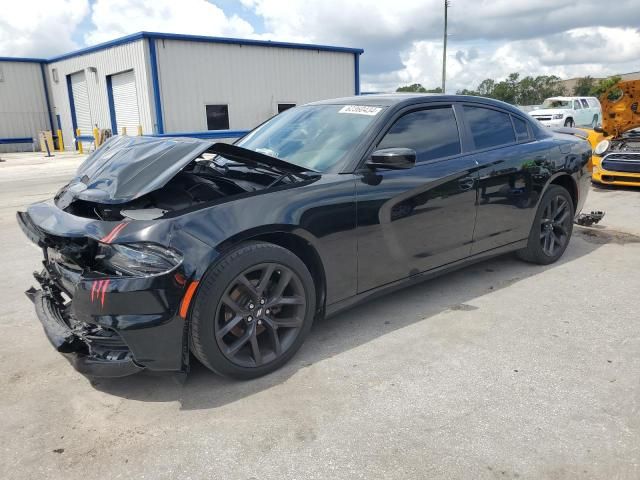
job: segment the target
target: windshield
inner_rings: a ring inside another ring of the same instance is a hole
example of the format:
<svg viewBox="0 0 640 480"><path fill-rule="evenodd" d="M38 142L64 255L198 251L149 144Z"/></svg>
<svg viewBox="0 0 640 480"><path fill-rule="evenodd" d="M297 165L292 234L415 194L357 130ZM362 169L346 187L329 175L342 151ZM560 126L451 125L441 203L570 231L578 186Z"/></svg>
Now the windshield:
<svg viewBox="0 0 640 480"><path fill-rule="evenodd" d="M542 108L548 108L546 109L555 108L571 108L571 102L567 100L549 99L545 99L542 105Z"/></svg>
<svg viewBox="0 0 640 480"><path fill-rule="evenodd" d="M267 121L236 143L236 145L310 169L323 172L334 170L340 165L345 157L356 145L362 134L382 111L383 107L345 105L313 105L289 109Z"/></svg>

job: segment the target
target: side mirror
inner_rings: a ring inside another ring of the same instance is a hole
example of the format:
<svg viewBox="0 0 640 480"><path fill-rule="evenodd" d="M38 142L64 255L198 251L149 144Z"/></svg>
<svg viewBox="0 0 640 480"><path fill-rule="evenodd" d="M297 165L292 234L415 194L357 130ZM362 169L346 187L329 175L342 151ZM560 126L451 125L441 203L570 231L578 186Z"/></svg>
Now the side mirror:
<svg viewBox="0 0 640 480"><path fill-rule="evenodd" d="M397 170L404 169L409 169L414 167L416 163L416 154L415 150L407 148L388 148L374 151L366 164L370 168L374 169L378 168L383 169Z"/></svg>

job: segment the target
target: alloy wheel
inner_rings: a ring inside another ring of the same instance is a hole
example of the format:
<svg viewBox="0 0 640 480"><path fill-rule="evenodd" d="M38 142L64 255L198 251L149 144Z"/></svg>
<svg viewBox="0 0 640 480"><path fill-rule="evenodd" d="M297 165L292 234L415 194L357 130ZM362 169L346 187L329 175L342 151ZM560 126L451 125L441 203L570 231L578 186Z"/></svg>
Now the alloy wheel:
<svg viewBox="0 0 640 480"><path fill-rule="evenodd" d="M305 292L300 278L292 269L277 263L264 263L252 267L239 274L228 286L219 303L214 322L214 332L215 338L224 356L236 365L244 367L257 367L271 362L287 352L299 334L304 322L306 307Z"/></svg>
<svg viewBox="0 0 640 480"><path fill-rule="evenodd" d="M565 247L569 238L569 232L571 225L571 209L568 201L564 196L558 195L551 198L545 207L542 214L541 223L540 241L543 252L550 257L555 256L557 252Z"/></svg>

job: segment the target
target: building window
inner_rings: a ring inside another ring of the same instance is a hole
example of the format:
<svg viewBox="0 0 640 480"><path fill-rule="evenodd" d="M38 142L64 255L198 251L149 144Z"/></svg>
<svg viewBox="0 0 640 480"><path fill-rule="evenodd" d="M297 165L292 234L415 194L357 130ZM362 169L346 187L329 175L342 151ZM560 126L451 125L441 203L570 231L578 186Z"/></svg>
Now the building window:
<svg viewBox="0 0 640 480"><path fill-rule="evenodd" d="M296 104L294 103L278 103L277 108L277 112L278 114L283 112L287 110L296 106Z"/></svg>
<svg viewBox="0 0 640 480"><path fill-rule="evenodd" d="M207 129L210 130L229 130L229 122L228 105L206 105Z"/></svg>
<svg viewBox="0 0 640 480"><path fill-rule="evenodd" d="M51 72L53 81L56 83L58 83L59 82L58 71L56 68L52 68Z"/></svg>

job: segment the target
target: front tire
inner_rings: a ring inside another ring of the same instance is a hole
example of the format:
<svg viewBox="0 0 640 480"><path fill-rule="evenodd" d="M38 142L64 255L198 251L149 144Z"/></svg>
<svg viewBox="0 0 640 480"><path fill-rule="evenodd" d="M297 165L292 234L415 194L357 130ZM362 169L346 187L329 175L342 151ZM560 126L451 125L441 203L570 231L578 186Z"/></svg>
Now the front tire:
<svg viewBox="0 0 640 480"><path fill-rule="evenodd" d="M568 245L572 233L574 214L573 202L569 193L566 189L558 185L550 185L540 201L529 236L527 247L517 252L518 256L526 261L543 265L554 263L562 256Z"/></svg>
<svg viewBox="0 0 640 480"><path fill-rule="evenodd" d="M574 127L575 124L573 119L571 118L567 118L564 123L564 126L567 127Z"/></svg>
<svg viewBox="0 0 640 480"><path fill-rule="evenodd" d="M277 245L263 242L252 242L239 245L210 268L199 285L191 317L191 349L196 358L213 371L224 376L240 379L251 379L267 374L277 369L289 360L301 346L311 327L315 315L316 295L313 279L305 264L292 252Z"/></svg>

